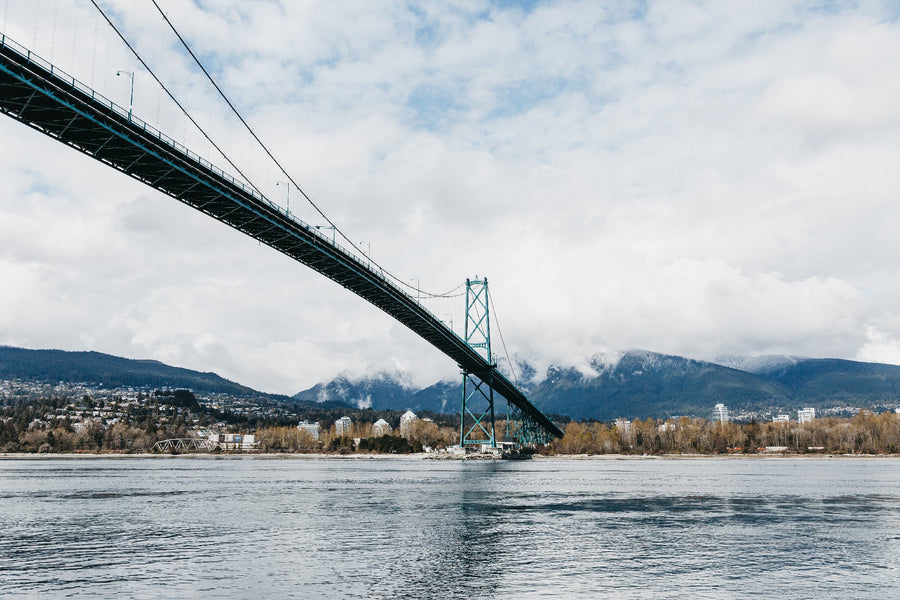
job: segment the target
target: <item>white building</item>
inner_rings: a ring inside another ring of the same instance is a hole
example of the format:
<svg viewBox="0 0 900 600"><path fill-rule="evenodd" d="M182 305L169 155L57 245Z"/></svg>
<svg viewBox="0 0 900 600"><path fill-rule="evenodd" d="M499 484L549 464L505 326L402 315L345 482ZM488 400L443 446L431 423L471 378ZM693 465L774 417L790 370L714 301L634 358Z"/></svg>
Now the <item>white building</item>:
<svg viewBox="0 0 900 600"><path fill-rule="evenodd" d="M776 415L773 419L773 423L786 423L790 422L790 418L789 415L785 414L778 414L780 415Z"/></svg>
<svg viewBox="0 0 900 600"><path fill-rule="evenodd" d="M339 419L335 421L335 435L340 436L349 435L352 423L352 418L344 416Z"/></svg>
<svg viewBox="0 0 900 600"><path fill-rule="evenodd" d="M627 419L623 418L618 418L615 423L616 428L620 430L623 433L627 433L631 431L632 425L631 421Z"/></svg>
<svg viewBox="0 0 900 600"><path fill-rule="evenodd" d="M320 425L318 422L312 423L305 421L301 421L297 427L299 430L307 432L315 441L319 441Z"/></svg>
<svg viewBox="0 0 900 600"><path fill-rule="evenodd" d="M798 422L802 424L813 420L816 418L815 409L813 408L804 408L798 411Z"/></svg>
<svg viewBox="0 0 900 600"><path fill-rule="evenodd" d="M713 413L713 420L722 423L726 423L730 422L729 412L727 407L723 403L719 403L715 405Z"/></svg>
<svg viewBox="0 0 900 600"><path fill-rule="evenodd" d="M254 450L258 448L258 444L255 440L255 434L243 434L229 433L221 434L211 433L208 438L210 442L217 443L220 448L227 451L245 450Z"/></svg>
<svg viewBox="0 0 900 600"><path fill-rule="evenodd" d="M411 431L411 427L414 422L418 420L418 417L413 412L409 410L401 416L400 421L400 433L401 437L406 438L410 436Z"/></svg>
<svg viewBox="0 0 900 600"><path fill-rule="evenodd" d="M496 446L493 446L489 443L479 445L481 454L490 454L494 455L503 454L507 454L515 452L518 443L514 441L496 441Z"/></svg>
<svg viewBox="0 0 900 600"><path fill-rule="evenodd" d="M372 431L373 436L379 437L384 435L388 435L392 432L392 428L386 420L380 419L373 424Z"/></svg>

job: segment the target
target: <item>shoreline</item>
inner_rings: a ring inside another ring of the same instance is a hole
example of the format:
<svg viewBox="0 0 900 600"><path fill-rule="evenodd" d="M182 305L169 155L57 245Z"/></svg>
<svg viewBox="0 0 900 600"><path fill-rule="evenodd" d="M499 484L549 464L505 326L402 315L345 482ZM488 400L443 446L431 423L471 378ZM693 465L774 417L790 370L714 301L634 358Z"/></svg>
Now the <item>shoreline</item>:
<svg viewBox="0 0 900 600"><path fill-rule="evenodd" d="M80 460L103 459L176 459L195 458L207 460L231 459L248 460L373 460L381 459L406 460L421 460L437 458L440 456L425 453L399 454L356 453L352 454L292 453L226 453L216 454L206 453L158 454L148 453L83 453L0 453L0 461L9 460ZM635 460L799 460L822 459L900 459L900 454L845 454L824 453L820 454L726 454L722 455L700 454L674 454L652 455L609 454L595 455L581 454L567 455L533 455L531 460L542 461L612 461ZM447 460L465 460L441 456Z"/></svg>

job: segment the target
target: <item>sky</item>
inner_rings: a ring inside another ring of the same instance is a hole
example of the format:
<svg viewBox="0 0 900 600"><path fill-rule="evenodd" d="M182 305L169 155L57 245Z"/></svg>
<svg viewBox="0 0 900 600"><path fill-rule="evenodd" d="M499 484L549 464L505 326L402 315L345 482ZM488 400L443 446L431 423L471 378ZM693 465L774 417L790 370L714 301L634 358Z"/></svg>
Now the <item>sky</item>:
<svg viewBox="0 0 900 600"><path fill-rule="evenodd" d="M468 278L487 277L495 310L494 351L499 354L497 322L510 354L542 370L551 364L576 367L589 375L591 357L639 348L707 360L726 355L792 354L900 364L900 8L895 2L681 1L570 2L159 0L160 5L232 101L296 182L352 241L405 282L437 293L453 289ZM356 376L385 370L420 386L459 376L456 365L377 309L297 262L4 116L0 129L0 345L104 352L216 373L262 391L292 394L344 373ZM134 72L134 113L227 170L233 171L180 115L88 0L0 0L0 30L126 108ZM311 225L325 224L257 147L197 69L149 1L101 0L100 4L160 78L257 187ZM464 298L428 303L437 316L460 328Z"/></svg>

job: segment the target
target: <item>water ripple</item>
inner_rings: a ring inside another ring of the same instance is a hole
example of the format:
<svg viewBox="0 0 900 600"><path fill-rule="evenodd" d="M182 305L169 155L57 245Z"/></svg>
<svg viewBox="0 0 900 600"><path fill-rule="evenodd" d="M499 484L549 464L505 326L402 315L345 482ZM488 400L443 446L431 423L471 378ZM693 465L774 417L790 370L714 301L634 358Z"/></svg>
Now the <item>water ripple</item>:
<svg viewBox="0 0 900 600"><path fill-rule="evenodd" d="M1 461L0 475L0 598L141 598L250 597L381 598L723 598L770 597L830 599L892 597L900 583L900 462L784 461L546 461L481 464L406 460L185 460Z"/></svg>

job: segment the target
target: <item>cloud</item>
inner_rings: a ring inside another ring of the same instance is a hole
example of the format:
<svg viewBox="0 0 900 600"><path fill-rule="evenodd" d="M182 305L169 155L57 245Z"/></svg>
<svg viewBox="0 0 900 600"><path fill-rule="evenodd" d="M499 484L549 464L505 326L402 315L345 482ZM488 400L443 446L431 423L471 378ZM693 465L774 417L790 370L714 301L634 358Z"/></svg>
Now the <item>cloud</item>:
<svg viewBox="0 0 900 600"><path fill-rule="evenodd" d="M896 362L900 323L892 317L900 266L897 250L900 86L892 71L900 56L900 27L893 3L638 2L618 4L566 1L544 3L196 2L181 0L163 6L245 116L307 192L352 238L401 279L441 292L477 274L488 276L509 350L542 366L560 362L589 372L593 355L642 347L699 358L775 352ZM456 366L377 310L327 280L202 215L5 118L0 121L0 273L8 283L0 294L0 343L98 350L210 370L260 389L292 393L343 372L411 370L421 385L456 376ZM4 26L9 34L116 101L127 103L128 86L116 69L135 69L135 112L221 166L227 166L178 113L91 9L60 4L56 22L23 3L12 3ZM104 1L146 59L255 184L275 201L286 204L285 177L254 146L148 4ZM428 303L440 318L462 324L462 299ZM291 190L291 211L316 225L324 222Z"/></svg>

